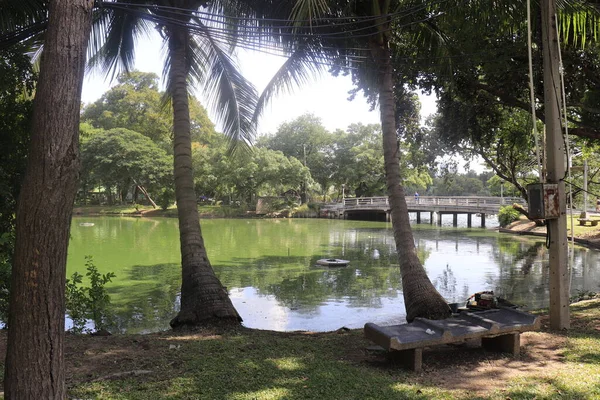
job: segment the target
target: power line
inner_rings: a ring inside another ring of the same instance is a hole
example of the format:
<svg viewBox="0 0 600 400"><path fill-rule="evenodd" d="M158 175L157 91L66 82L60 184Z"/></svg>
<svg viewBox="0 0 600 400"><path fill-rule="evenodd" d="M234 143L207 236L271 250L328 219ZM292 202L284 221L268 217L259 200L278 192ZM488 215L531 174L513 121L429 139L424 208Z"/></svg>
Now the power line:
<svg viewBox="0 0 600 400"><path fill-rule="evenodd" d="M274 22L278 22L286 24L309 23L312 28L319 26L317 22L321 21L325 22L320 26L330 26L332 21L351 21L346 24L354 24L357 22L367 22L384 18L391 18L408 16L434 5L438 5L446 2L450 0L437 0L427 2L392 13L384 14L380 16L360 16L356 15L350 16L329 16L321 18L298 20L286 18L260 18L261 21ZM181 11L180 15L187 15L192 14L200 16L215 17L220 20L225 19L241 21L257 22L260 19L254 18L231 16L225 16L220 14L178 7L158 5L149 5L116 1L106 1L97 3L101 6L106 6L111 9L115 4L126 6L134 7L157 10L176 11ZM288 25L283 26L288 28Z"/></svg>

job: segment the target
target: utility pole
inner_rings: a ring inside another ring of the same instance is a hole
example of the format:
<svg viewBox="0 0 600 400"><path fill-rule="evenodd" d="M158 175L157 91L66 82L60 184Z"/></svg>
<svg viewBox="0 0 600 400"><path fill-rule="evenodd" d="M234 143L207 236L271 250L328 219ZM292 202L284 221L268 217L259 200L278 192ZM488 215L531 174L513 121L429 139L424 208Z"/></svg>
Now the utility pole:
<svg viewBox="0 0 600 400"><path fill-rule="evenodd" d="M580 217L587 219L588 217L587 211L588 199L588 168L587 159L583 159L583 167L584 171L583 176L583 215Z"/></svg>
<svg viewBox="0 0 600 400"><path fill-rule="evenodd" d="M561 126L561 120L559 102L560 85L559 64L559 52L556 23L556 0L540 1L542 17L544 100L546 119L547 184L558 184L559 217L555 219L547 219L547 226L550 242L549 254L550 258L550 323L551 329L558 330L570 328L568 259L567 252L566 199L566 195L564 179L565 175L565 152Z"/></svg>

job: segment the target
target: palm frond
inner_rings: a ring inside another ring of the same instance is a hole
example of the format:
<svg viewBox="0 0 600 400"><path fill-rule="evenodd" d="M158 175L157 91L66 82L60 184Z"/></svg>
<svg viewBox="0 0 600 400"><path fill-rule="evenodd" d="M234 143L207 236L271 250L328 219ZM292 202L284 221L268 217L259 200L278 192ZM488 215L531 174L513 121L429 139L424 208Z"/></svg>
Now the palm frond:
<svg viewBox="0 0 600 400"><path fill-rule="evenodd" d="M0 33L0 51L7 49L19 43L25 44L31 47L40 47L43 40L43 33L45 32L47 25L47 19L45 19L17 29Z"/></svg>
<svg viewBox="0 0 600 400"><path fill-rule="evenodd" d="M202 35L198 35L197 39L202 41L202 46L197 46L203 53L195 52L196 55L203 54L191 64L191 71L198 79L204 83L203 89L208 96L208 100L219 121L222 125L225 134L231 141L230 151L234 152L238 149L238 145L249 146L253 143L256 129L253 119L253 111L256 105L258 96L256 91L252 84L243 77L230 57L213 37L210 31L200 20L196 19L196 23L203 28ZM203 58L208 68L205 75L199 66L203 65L200 58ZM197 66L195 70L193 64Z"/></svg>
<svg viewBox="0 0 600 400"><path fill-rule="evenodd" d="M301 21L308 21L309 25L313 22L312 21L327 13L329 8L327 0L297 0L292 9L291 14L289 17L295 23L293 24L297 26L305 24Z"/></svg>
<svg viewBox="0 0 600 400"><path fill-rule="evenodd" d="M0 0L0 8L3 12L0 12L0 33L13 32L28 26L47 20L48 1L44 0Z"/></svg>
<svg viewBox="0 0 600 400"><path fill-rule="evenodd" d="M98 68L108 77L113 79L119 72L131 70L134 64L135 56L135 43L141 36L147 36L152 24L144 18L146 11L138 9L134 11L115 8L101 8L95 12L92 28L88 53L88 69Z"/></svg>
<svg viewBox="0 0 600 400"><path fill-rule="evenodd" d="M559 12L558 19L560 30L561 41L571 43L576 46L584 47L589 40L594 42L598 40L600 17L600 10L595 6L586 1L567 0L560 0L556 2Z"/></svg>
<svg viewBox="0 0 600 400"><path fill-rule="evenodd" d="M291 92L294 88L309 82L314 76L325 70L322 62L322 52L318 49L307 46L302 46L291 54L291 55L271 79L261 94L257 102L252 122L257 123L265 107L274 96L283 91L287 91Z"/></svg>

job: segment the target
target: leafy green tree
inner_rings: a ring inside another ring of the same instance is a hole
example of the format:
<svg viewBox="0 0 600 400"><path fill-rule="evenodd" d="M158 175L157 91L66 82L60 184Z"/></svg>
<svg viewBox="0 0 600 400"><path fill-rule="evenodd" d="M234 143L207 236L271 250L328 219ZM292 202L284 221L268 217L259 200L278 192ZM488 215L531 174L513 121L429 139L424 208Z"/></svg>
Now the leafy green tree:
<svg viewBox="0 0 600 400"><path fill-rule="evenodd" d="M467 159L479 154L499 176L517 187L522 196L526 197L524 170L536 168L538 162L535 151L532 129L528 70L526 8L522 4L512 10L513 15L510 19L488 18L486 24L473 23L469 24L457 23L465 17L454 13L432 22L444 37L443 48L420 49L418 43L411 42L406 36L398 35L394 37L396 47L394 63L403 67L397 69L396 81L403 84L408 83L438 95L440 116L437 121L437 136L448 153L458 152ZM597 19L593 9L579 7L586 2L560 2L562 7L560 17L562 65L564 72L570 134L588 138L600 138L593 116L598 107L598 82L597 78L600 53L592 21ZM537 122L540 129L545 121L543 78L541 31L538 5L533 3L533 68ZM475 2L463 9L469 13ZM496 132L499 127L503 132Z"/></svg>
<svg viewBox="0 0 600 400"><path fill-rule="evenodd" d="M335 149L334 158L335 171L332 179L341 190L341 185L345 185L345 195L368 196L384 195L385 191L384 164L381 137L381 129L379 125L365 125L360 124L351 124L345 132L340 130L334 133L335 140L334 145Z"/></svg>
<svg viewBox="0 0 600 400"><path fill-rule="evenodd" d="M172 152L172 137L173 115L167 108L162 100L163 93L159 91L158 78L155 74L135 71L125 74L121 74L117 79L118 84L110 89L95 102L85 106L82 115L82 120L93 127L108 130L115 128L123 128L141 133ZM191 140L195 142L206 143L215 132L214 125L210 120L204 108L194 97L190 97L190 117L191 123L190 130Z"/></svg>
<svg viewBox="0 0 600 400"><path fill-rule="evenodd" d="M299 160L310 169L312 178L321 185L322 194L326 194L332 181L334 152L332 135L325 129L320 119L311 114L305 114L292 121L281 124L277 131L274 135L262 139L261 145L273 150L277 150L289 157L293 157ZM301 202L305 204L308 200L306 191L307 187L303 185L301 192Z"/></svg>
<svg viewBox="0 0 600 400"><path fill-rule="evenodd" d="M526 185L539 179L531 173L539 168L536 159L536 150L534 137L530 134L532 126L530 116L523 110L510 108L487 102L474 103L469 99L464 101L454 98L444 97L439 102L439 115L435 120L435 132L442 142L451 150L457 151L465 157L480 156L493 171L499 177L515 186L523 198L527 198Z"/></svg>
<svg viewBox="0 0 600 400"><path fill-rule="evenodd" d="M229 155L225 155L226 141L222 140L221 145L215 147L198 145L194 147L193 155L195 167L195 184L197 195L215 198L239 201L247 205L255 205L257 196L276 196L290 189L298 191L304 183L312 181L308 168L304 167L300 161L292 157L285 156L282 152L259 147L251 152Z"/></svg>
<svg viewBox="0 0 600 400"><path fill-rule="evenodd" d="M95 134L89 139L82 143L82 160L83 168L82 183L84 188L104 187L107 192L108 200L112 201L114 188L120 202L124 202L129 191L133 186L145 188L148 192L157 195L164 189L172 186L172 158L147 137L139 133L121 128L116 128Z"/></svg>

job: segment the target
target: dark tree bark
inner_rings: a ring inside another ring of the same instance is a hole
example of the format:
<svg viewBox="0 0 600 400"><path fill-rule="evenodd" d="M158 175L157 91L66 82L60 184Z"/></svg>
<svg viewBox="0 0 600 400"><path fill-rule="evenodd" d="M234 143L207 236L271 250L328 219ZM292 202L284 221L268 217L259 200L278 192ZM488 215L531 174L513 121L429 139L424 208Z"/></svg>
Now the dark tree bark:
<svg viewBox="0 0 600 400"><path fill-rule="evenodd" d="M189 65L186 55L186 43L188 35L184 28L169 27L169 50L171 59L170 80L174 118L174 174L179 224L182 267L181 309L179 313L170 323L173 328L221 324L230 324L239 325L241 318L234 307L226 290L214 273L205 248L200 225L193 179L188 90L187 82Z"/></svg>
<svg viewBox="0 0 600 400"><path fill-rule="evenodd" d="M395 241L401 272L403 292L408 322L417 317L432 319L442 319L452 315L447 303L432 284L418 257L410 224L404 190L401 183L399 163L400 155L396 129L394 91L390 49L386 39L378 42L374 40L370 44L372 56L376 62L378 73L380 113L383 137L383 143L386 183L390 204L393 229Z"/></svg>
<svg viewBox="0 0 600 400"><path fill-rule="evenodd" d="M31 140L27 170L18 200L15 256L12 273L9 324L4 386L6 399L62 399L66 397L63 352L65 306L64 305L66 260L72 211L79 169L78 139L80 102L88 38L90 31L93 0L56 0L49 3L49 20L34 107Z"/></svg>

